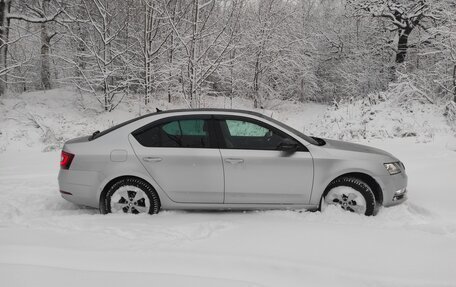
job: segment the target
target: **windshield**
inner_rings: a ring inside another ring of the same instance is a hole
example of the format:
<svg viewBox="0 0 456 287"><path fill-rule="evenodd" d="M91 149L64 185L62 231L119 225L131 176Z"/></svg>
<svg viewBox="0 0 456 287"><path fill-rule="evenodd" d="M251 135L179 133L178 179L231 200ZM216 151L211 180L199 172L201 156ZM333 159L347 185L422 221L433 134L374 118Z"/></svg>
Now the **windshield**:
<svg viewBox="0 0 456 287"><path fill-rule="evenodd" d="M314 139L291 127L275 119L263 115L261 116L267 119L285 129L297 135L308 142L315 145L320 145L318 141Z"/></svg>

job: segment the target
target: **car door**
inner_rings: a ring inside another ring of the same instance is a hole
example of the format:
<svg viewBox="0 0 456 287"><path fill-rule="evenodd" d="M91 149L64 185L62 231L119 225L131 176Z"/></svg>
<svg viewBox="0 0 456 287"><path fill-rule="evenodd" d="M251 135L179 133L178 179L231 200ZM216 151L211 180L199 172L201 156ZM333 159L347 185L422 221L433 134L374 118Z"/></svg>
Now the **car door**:
<svg viewBox="0 0 456 287"><path fill-rule="evenodd" d="M266 204L307 204L310 199L313 181L313 160L306 147L288 134L261 121L246 117L234 116L217 116L216 120L220 142L220 150L223 162L225 179L225 203ZM280 144L285 141L297 144L297 150L293 152L280 151Z"/></svg>
<svg viewBox="0 0 456 287"><path fill-rule="evenodd" d="M132 133L130 137L130 141L138 158L150 175L172 200L176 202L207 203L223 203L224 178L221 156L213 135L212 123L209 116L181 116L159 121L148 125Z"/></svg>

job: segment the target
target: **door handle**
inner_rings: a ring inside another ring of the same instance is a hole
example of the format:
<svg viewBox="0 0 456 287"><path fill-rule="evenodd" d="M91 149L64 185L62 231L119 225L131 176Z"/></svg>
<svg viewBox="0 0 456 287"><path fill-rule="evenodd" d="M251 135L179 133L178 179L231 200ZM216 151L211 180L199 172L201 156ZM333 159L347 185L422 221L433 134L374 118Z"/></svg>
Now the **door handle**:
<svg viewBox="0 0 456 287"><path fill-rule="evenodd" d="M228 163L235 164L239 164L244 162L244 160L243 159L235 158L228 158L224 160Z"/></svg>
<svg viewBox="0 0 456 287"><path fill-rule="evenodd" d="M162 158L160 157L154 157L150 156L148 157L143 157L143 160L146 162L158 162L162 161Z"/></svg>

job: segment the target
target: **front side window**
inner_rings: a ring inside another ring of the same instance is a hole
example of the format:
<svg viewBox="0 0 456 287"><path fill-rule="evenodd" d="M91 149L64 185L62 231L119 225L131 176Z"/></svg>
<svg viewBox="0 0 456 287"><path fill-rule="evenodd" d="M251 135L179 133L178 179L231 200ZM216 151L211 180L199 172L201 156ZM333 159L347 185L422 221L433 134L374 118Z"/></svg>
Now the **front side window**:
<svg viewBox="0 0 456 287"><path fill-rule="evenodd" d="M239 149L277 150L280 150L280 145L284 140L288 138L296 142L296 141L281 131L253 121L241 119L225 119L219 121L220 126L226 148Z"/></svg>
<svg viewBox="0 0 456 287"><path fill-rule="evenodd" d="M196 148L210 148L209 137L209 121L204 119L184 119L180 120L175 120L157 125L133 135L140 144L147 147L173 147Z"/></svg>
<svg viewBox="0 0 456 287"><path fill-rule="evenodd" d="M267 135L269 131L268 129L253 123L245 121L235 120L226 120L226 125L227 125L230 136L241 137L263 137Z"/></svg>

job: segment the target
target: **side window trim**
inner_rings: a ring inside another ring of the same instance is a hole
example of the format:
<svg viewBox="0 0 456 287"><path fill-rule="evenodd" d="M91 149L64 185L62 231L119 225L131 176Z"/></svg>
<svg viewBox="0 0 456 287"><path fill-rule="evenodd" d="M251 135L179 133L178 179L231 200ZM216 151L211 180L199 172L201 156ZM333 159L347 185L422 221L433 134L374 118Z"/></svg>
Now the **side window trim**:
<svg viewBox="0 0 456 287"><path fill-rule="evenodd" d="M299 145L297 152L310 152L305 145L304 145L298 140L293 136L288 133L270 125L262 121L252 118L243 116L233 115L222 115L218 114L213 116L213 121L215 122L217 141L220 149L238 149L236 148L229 148L226 146L226 142L224 138L223 139L223 134L221 125L221 121L226 120L234 120L245 121L253 123L271 130L276 133L285 135L298 143ZM258 150L275 151L270 149L249 149L252 150Z"/></svg>
<svg viewBox="0 0 456 287"><path fill-rule="evenodd" d="M204 120L208 122L209 126L209 147L203 147L205 148L197 147L165 147L168 148L176 148L180 149L185 148L214 149L214 148L219 149L218 141L217 136L216 130L213 121L213 115L207 114L202 115L180 115L162 118L151 122L131 132L131 134L136 140L136 135L148 130L156 127L173 121L192 120ZM152 147L155 148L166 148L164 147Z"/></svg>

